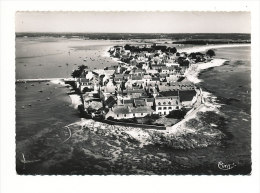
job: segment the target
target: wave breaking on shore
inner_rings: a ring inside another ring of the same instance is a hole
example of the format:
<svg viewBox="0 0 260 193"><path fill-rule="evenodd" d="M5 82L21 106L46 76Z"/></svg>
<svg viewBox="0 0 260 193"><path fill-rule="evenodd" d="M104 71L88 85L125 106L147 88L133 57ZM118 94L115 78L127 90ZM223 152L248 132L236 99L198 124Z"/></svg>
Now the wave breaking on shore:
<svg viewBox="0 0 260 193"><path fill-rule="evenodd" d="M236 47L240 47L251 46L251 44L222 44L218 45L209 45L193 47L184 48L180 48L179 51L181 52L185 52L189 53L194 52L204 52L208 50L209 49L227 48Z"/></svg>
<svg viewBox="0 0 260 193"><path fill-rule="evenodd" d="M78 109L78 106L82 104L82 102L80 96L77 94L69 94L69 96L71 100L72 105L74 109Z"/></svg>
<svg viewBox="0 0 260 193"><path fill-rule="evenodd" d="M209 62L203 63L192 64L192 65L185 74L185 75L187 79L195 84L197 84L203 81L198 78L199 74L201 71L206 69L223 65L227 60L223 59L213 59L213 60Z"/></svg>

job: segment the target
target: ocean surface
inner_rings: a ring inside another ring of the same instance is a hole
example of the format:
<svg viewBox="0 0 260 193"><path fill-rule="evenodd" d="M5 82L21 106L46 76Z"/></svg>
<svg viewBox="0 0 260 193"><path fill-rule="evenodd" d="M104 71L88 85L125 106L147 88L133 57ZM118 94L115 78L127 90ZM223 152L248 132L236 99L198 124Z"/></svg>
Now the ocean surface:
<svg viewBox="0 0 260 193"><path fill-rule="evenodd" d="M228 60L223 66L215 67L202 72L199 78L204 81L201 84L202 87L217 97L216 103L221 104L220 111L225 119L224 124L223 131L227 134L228 138L224 142L224 146L220 148L215 153L223 156L224 159L231 163L235 163L241 170L249 171L251 162L251 47L235 47L233 48L224 48L216 50L216 57L226 59Z"/></svg>
<svg viewBox="0 0 260 193"><path fill-rule="evenodd" d="M71 101L67 93L72 92L69 87L48 82L16 83L16 169L18 174L156 174L204 174L209 175L250 174L251 170L251 110L250 47L241 47L237 48L223 48L215 50L217 58L224 58L228 60L225 65L205 70L201 72L199 77L202 81L200 85L202 89L212 94L207 101L218 107L218 111L206 112L201 112L192 125L194 131L198 128L203 126L203 130L190 135L179 136L178 140L182 141L178 147L166 145L157 141L153 144L140 146L135 142L111 135L113 128L105 128L106 135L98 133L95 129L82 132L82 135L76 135L79 127L74 127L73 139L67 143L63 143L69 134L65 126L80 121L78 111L71 106ZM88 58L86 63L91 69L98 68L117 64L116 62L103 54L109 46L119 43L107 40L86 40L59 38L48 38L16 38L16 79L35 78L48 78L69 77L70 72L81 64L85 64L83 59ZM110 150L114 153L120 150L121 161L104 161L105 157L92 155L95 151L103 153ZM234 165L231 170L221 170L218 166L219 162ZM23 154L26 160L36 160L31 164L22 164ZM132 157L141 161L131 161ZM128 163L123 159L127 157ZM126 43L121 40L121 44ZM122 163L126 164L123 168Z"/></svg>
<svg viewBox="0 0 260 193"><path fill-rule="evenodd" d="M121 43L120 41L116 41L88 40L84 40L76 38L66 39L68 38L40 37L27 37L29 38L17 37L16 40L16 78L19 79L42 78L59 78L70 77L71 72L79 66L83 64L88 66L91 69L98 68L102 68L107 66L116 65L117 63L113 60L104 54L108 49L112 45Z"/></svg>

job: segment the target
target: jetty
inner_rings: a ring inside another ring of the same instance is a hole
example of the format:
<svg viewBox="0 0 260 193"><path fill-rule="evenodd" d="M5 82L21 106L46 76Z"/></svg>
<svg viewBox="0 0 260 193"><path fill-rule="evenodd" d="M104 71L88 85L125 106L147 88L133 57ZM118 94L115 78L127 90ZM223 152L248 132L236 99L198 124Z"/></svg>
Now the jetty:
<svg viewBox="0 0 260 193"><path fill-rule="evenodd" d="M41 79L18 79L14 82L18 83L22 83L35 82L44 82L59 81L65 81L63 82L68 81L75 81L75 79L73 78L45 78Z"/></svg>
<svg viewBox="0 0 260 193"><path fill-rule="evenodd" d="M40 159L34 160L26 160L23 152L22 155L22 159L19 160L24 164L34 163L37 162L42 161Z"/></svg>

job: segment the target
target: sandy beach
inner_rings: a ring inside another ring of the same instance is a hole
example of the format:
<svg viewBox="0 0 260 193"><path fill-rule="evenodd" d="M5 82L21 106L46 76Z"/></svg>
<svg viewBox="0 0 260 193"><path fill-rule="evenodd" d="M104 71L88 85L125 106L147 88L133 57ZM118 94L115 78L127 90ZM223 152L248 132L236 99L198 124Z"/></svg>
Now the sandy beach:
<svg viewBox="0 0 260 193"><path fill-rule="evenodd" d="M200 82L201 82L201 80L197 78L202 69L203 70L214 67L223 65L227 60L223 59L219 59L215 58L209 62L203 63L193 64L188 70L185 75L189 81L190 81L196 84Z"/></svg>
<svg viewBox="0 0 260 193"><path fill-rule="evenodd" d="M76 94L69 94L69 98L70 97L73 108L77 109L79 105L83 104L82 103L80 96Z"/></svg>

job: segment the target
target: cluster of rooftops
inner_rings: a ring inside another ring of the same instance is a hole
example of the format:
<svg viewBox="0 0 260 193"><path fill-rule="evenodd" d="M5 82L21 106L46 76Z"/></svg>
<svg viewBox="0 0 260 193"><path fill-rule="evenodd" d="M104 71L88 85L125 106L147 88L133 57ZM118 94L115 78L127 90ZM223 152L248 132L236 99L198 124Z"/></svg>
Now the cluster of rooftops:
<svg viewBox="0 0 260 193"><path fill-rule="evenodd" d="M111 57L118 58L118 65L105 68L92 70L85 69L76 82L79 89L84 93L83 96L88 96L88 98L84 101L89 102L89 95L95 95L102 103L102 115L106 118L111 117L115 119L122 119L143 117L148 115L157 114L163 116L169 114L171 111L183 108L192 108L197 96L197 89L195 85L186 79L185 74L191 64L195 62L201 57L206 58L200 53L198 59L195 54L194 59L185 53L178 53L176 49L170 48L158 47L161 49L150 47L146 45L140 46L125 46L114 46L109 51ZM153 48L150 53L149 48Z"/></svg>

